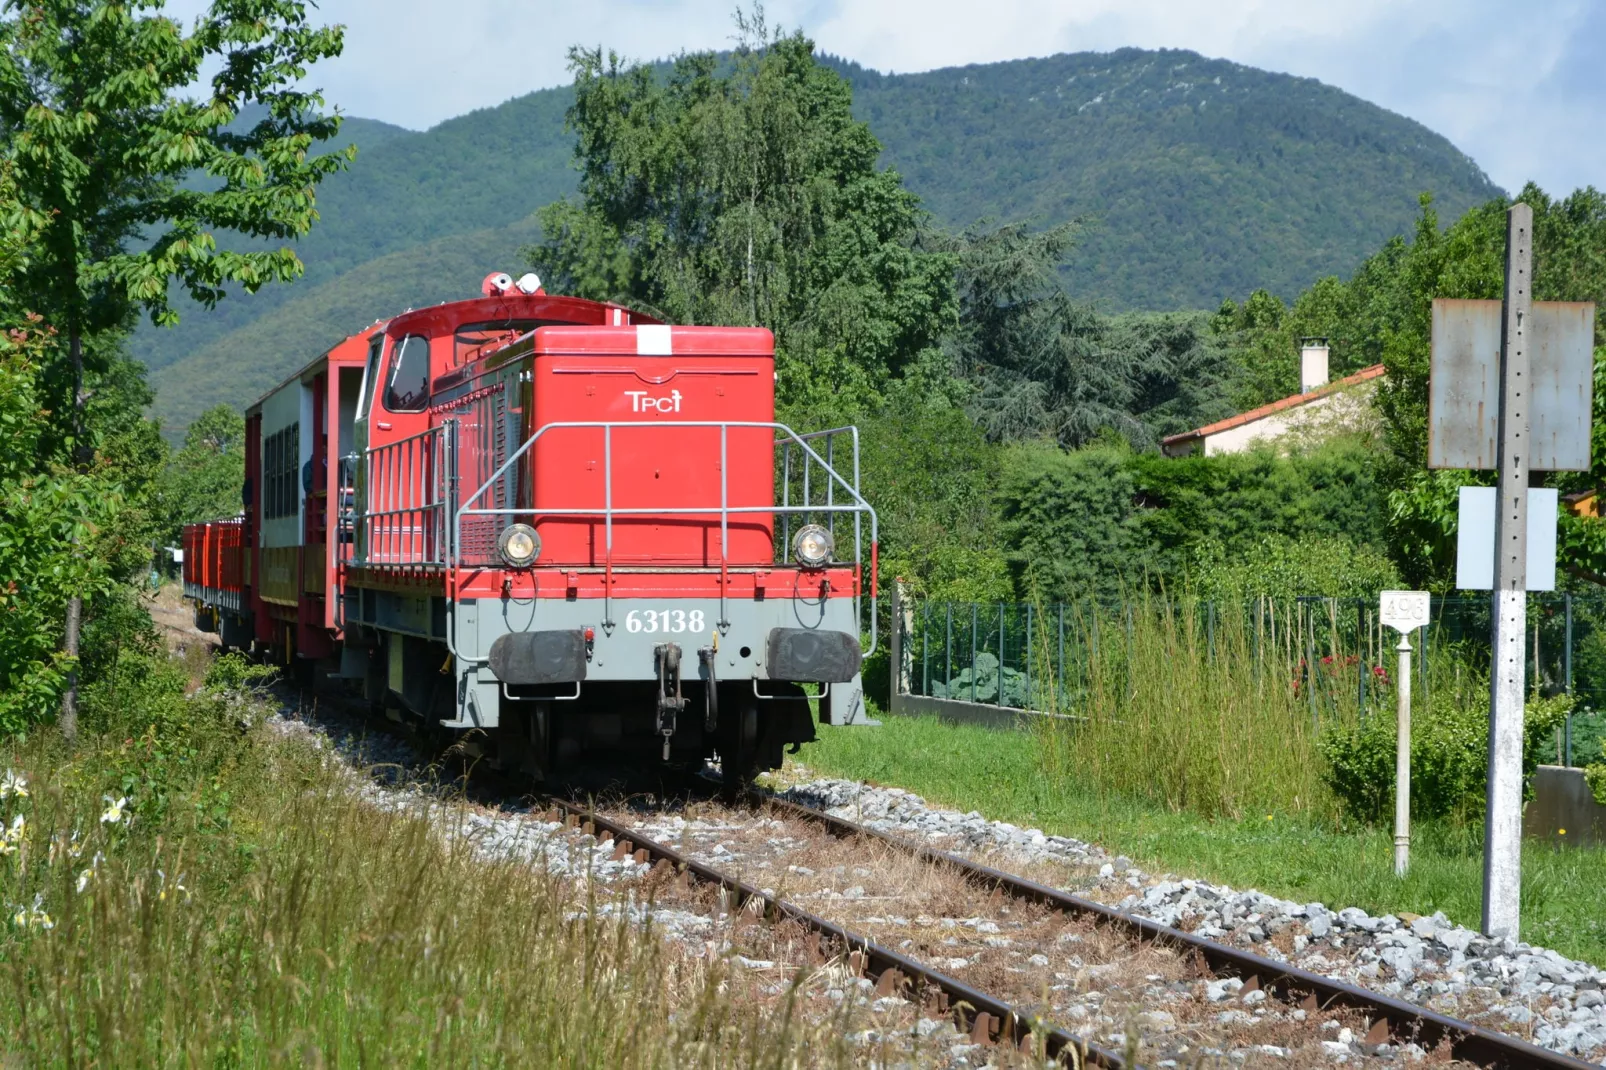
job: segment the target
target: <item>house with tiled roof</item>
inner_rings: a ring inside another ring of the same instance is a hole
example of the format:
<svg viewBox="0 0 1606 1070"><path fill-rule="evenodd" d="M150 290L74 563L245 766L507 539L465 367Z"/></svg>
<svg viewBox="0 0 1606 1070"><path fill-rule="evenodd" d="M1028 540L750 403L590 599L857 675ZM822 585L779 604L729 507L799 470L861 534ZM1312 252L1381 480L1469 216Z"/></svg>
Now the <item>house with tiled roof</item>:
<svg viewBox="0 0 1606 1070"><path fill-rule="evenodd" d="M1212 455L1241 452L1255 446L1290 438L1307 440L1340 432L1369 430L1375 423L1371 400L1385 369L1380 363L1335 381L1328 381L1328 347L1324 340L1307 340L1301 351L1301 392L1220 421L1162 439L1161 448L1166 456L1179 457L1197 453Z"/></svg>

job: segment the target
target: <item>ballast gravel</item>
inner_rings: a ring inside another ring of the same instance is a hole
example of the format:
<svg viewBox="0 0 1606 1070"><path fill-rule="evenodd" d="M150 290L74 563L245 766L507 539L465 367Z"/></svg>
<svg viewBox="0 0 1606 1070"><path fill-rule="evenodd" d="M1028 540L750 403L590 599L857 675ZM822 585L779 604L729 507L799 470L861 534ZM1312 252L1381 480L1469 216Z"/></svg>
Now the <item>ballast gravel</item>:
<svg viewBox="0 0 1606 1070"><path fill-rule="evenodd" d="M1247 946L1264 957L1353 983L1598 1063L1606 1059L1606 970L1521 941L1488 939L1476 931L1452 924L1443 914L1374 916L1358 908L1296 903L1259 892L1141 871L1129 860L1090 843L988 819L976 811L965 813L933 807L911 792L836 779L815 779L786 788L783 797L871 827L1006 869L1072 869L1088 876L1076 891L1131 913L1214 940ZM1234 980L1212 983L1209 998L1226 1003L1236 992ZM1327 1043L1336 1057L1356 1048L1354 1037L1337 1037Z"/></svg>
<svg viewBox="0 0 1606 1070"><path fill-rule="evenodd" d="M573 917L625 918L633 924L651 925L651 931L690 956L730 960L753 978L759 998L788 1006L787 1013L810 1015L822 1022L852 1024L846 1040L857 1050L855 1058L870 1066L930 1066L961 1070L985 1066L1018 1065L1014 1053L970 1044L949 1020L924 1017L919 1006L897 997L875 997L873 982L857 975L845 962L828 962L813 970L794 998L789 991L797 967L774 959L753 959L737 951L759 931L761 944L770 927L742 912L730 913L722 896L707 888L690 903L664 903L642 889L653 877L651 864L615 857L615 846L516 802L478 807L444 799L434 778L434 767L407 741L374 731L360 718L333 707L307 707L281 693L279 712L268 718L267 729L285 737L300 737L348 770L353 796L378 810L419 816L432 822L442 836L463 837L489 862L521 861L577 887ZM782 937L767 937L781 951L791 950Z"/></svg>

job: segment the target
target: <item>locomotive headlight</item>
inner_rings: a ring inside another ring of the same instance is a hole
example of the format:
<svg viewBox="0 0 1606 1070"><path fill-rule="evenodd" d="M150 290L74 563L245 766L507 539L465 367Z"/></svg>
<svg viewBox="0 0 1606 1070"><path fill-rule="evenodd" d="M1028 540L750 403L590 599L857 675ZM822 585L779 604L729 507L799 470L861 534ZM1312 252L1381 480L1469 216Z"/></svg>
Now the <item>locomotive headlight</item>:
<svg viewBox="0 0 1606 1070"><path fill-rule="evenodd" d="M504 529L498 539L498 550L505 563L511 568L525 568L533 564L540 552L541 541L537 532L527 524L515 523Z"/></svg>
<svg viewBox="0 0 1606 1070"><path fill-rule="evenodd" d="M834 540L830 532L820 525L808 524L799 529L793 541L793 554L798 564L806 568L817 568L829 563L834 549Z"/></svg>

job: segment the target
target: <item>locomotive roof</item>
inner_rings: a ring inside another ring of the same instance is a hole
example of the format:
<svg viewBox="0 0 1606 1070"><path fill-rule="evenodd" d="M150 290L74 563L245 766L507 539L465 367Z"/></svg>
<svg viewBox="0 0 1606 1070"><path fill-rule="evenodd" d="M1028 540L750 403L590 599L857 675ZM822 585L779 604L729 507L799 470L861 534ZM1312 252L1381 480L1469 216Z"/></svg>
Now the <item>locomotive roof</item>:
<svg viewBox="0 0 1606 1070"><path fill-rule="evenodd" d="M579 326L617 324L659 324L659 320L616 304L541 293L530 295L514 292L498 295L450 302L406 312L391 319L385 329L390 334L418 333L437 335L451 330L460 324L534 319Z"/></svg>
<svg viewBox="0 0 1606 1070"><path fill-rule="evenodd" d="M245 411L247 415L259 409L264 401L290 384L315 373L343 347L356 341L363 343L354 350L359 361L366 357L366 341L377 332L400 334L419 333L435 336L448 333L462 324L538 319L580 326L610 324L659 324L659 320L616 304L542 293L531 295L511 293L446 302L419 309L410 310L389 319L378 319L368 326L338 341L257 398Z"/></svg>

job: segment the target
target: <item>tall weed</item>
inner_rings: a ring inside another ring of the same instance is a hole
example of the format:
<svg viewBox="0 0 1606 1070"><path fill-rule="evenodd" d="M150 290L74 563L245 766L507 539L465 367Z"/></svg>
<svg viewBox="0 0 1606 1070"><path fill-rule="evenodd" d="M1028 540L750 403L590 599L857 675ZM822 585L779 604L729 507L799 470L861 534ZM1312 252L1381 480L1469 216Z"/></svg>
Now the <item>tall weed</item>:
<svg viewBox="0 0 1606 1070"><path fill-rule="evenodd" d="M1067 715L1042 723L1043 751L1051 772L1111 792L1153 800L1175 810L1233 818L1260 812L1314 814L1330 812L1333 800L1321 780L1316 721L1298 675L1289 673L1289 654L1300 649L1273 618L1255 616L1236 602L1216 608L1197 602L1168 602L1157 596L1139 595L1115 610L1085 608L1067 621L1078 649L1072 677L1056 682L1057 712Z"/></svg>

